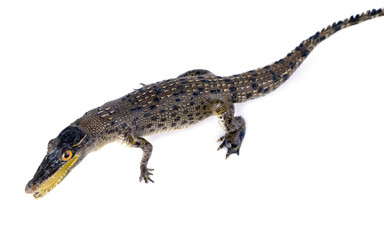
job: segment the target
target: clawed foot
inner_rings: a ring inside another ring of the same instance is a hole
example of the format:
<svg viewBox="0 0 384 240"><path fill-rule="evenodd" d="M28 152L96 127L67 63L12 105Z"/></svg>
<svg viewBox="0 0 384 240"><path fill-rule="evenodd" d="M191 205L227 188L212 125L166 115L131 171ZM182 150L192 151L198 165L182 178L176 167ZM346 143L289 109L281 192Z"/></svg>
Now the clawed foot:
<svg viewBox="0 0 384 240"><path fill-rule="evenodd" d="M226 160L231 154L235 153L238 155L239 155L239 151L244 137L245 135L245 129L238 129L240 130L230 133L226 133L225 135L220 138L219 138L217 142L221 142L222 141L221 145L219 146L217 150L219 150L225 147L227 148Z"/></svg>
<svg viewBox="0 0 384 240"><path fill-rule="evenodd" d="M139 179L140 183L143 179L145 183L148 183L149 181L153 183L155 182L149 177L152 175L154 175L149 171L154 171L154 169L149 169L146 167L141 167L141 174Z"/></svg>

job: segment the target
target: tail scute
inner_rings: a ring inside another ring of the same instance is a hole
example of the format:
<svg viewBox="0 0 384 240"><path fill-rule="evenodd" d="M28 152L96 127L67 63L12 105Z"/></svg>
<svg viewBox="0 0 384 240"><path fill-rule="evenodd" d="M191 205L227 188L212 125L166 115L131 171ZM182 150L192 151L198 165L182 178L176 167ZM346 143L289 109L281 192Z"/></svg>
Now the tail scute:
<svg viewBox="0 0 384 240"><path fill-rule="evenodd" d="M374 18L379 17L384 15L384 10L381 8L377 10L376 9L370 10L366 12L352 16L342 21L335 22L327 27L316 33L304 41L287 55L286 59L293 59L295 63L289 72L289 76L295 71L306 58L318 44L331 36L340 30L363 22Z"/></svg>
<svg viewBox="0 0 384 240"><path fill-rule="evenodd" d="M384 15L384 12L382 8L381 8L377 10L376 9L370 10L361 14L353 15L349 18L346 18L346 19L342 21L336 22L323 29L312 36L308 39L304 41L304 45L310 43L312 46L310 50L312 50L315 46L335 33L342 29L358 24L367 20L375 18Z"/></svg>
<svg viewBox="0 0 384 240"><path fill-rule="evenodd" d="M363 22L367 20L382 16L384 15L384 11L381 7L379 10L374 9L363 13L352 16L342 21L336 22L317 32L307 39L301 42L301 44L294 49L285 57L265 67L243 73L238 76L233 76L233 83L238 91L233 98L235 102L241 102L256 98L267 94L275 89L285 82L307 57L318 44L340 30ZM236 86L241 83L249 85L246 87Z"/></svg>

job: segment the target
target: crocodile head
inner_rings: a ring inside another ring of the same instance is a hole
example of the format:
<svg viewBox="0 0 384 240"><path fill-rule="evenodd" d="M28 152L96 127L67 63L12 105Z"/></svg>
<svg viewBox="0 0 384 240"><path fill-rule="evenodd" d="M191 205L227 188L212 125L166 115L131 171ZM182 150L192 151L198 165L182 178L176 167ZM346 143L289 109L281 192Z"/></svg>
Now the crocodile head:
<svg viewBox="0 0 384 240"><path fill-rule="evenodd" d="M51 190L66 177L69 172L88 154L93 142L90 136L86 135L78 126L69 126L62 131L57 137L49 141L47 153L37 170L34 176L27 184L25 189L26 193L31 194L36 198L42 197Z"/></svg>

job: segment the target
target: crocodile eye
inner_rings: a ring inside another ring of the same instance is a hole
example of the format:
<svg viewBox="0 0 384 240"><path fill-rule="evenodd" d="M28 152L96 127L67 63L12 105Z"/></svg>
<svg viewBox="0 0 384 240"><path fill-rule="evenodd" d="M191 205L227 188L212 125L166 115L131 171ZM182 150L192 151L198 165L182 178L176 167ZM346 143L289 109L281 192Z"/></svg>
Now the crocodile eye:
<svg viewBox="0 0 384 240"><path fill-rule="evenodd" d="M71 150L69 150L65 151L62 155L62 159L63 161L67 161L71 159L73 155Z"/></svg>

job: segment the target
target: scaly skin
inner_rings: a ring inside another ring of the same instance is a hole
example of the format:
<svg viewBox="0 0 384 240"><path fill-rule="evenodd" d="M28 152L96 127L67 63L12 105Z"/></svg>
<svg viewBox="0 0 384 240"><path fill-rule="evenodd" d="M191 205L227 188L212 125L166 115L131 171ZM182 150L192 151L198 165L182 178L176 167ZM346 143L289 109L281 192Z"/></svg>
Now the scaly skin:
<svg viewBox="0 0 384 240"><path fill-rule="evenodd" d="M152 145L142 137L161 132L181 129L198 122L210 116L215 115L219 116L219 122L226 134L218 140L223 142L218 148L227 147L226 157L234 153L238 154L245 134L245 120L240 116L234 116L234 103L244 102L267 94L274 90L286 81L320 42L342 29L382 15L384 11L380 9L360 14L331 25L305 40L285 57L274 63L261 68L240 74L226 77L219 77L206 70L193 70L185 73L175 78L147 85L124 96L101 106L90 111L70 125L78 129L86 136L84 144L87 148L87 152L92 151L110 142L120 140L132 147L137 147L143 149L143 155L140 166L141 171L140 180L153 181L150 177L152 169L147 169L147 164L152 152ZM27 192L33 192L44 179L40 181L34 179L27 186ZM81 138L77 137L76 142Z"/></svg>

